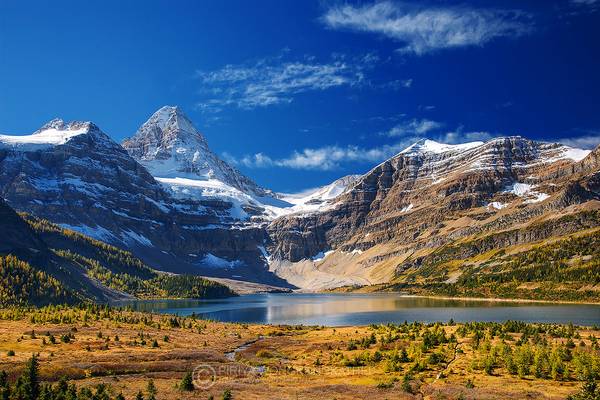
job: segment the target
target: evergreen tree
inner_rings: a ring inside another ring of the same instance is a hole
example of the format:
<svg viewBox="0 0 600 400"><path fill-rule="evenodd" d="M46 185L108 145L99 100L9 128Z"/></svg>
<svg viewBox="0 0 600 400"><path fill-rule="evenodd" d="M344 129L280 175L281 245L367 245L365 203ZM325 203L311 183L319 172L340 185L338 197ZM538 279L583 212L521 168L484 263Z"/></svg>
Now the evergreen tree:
<svg viewBox="0 0 600 400"><path fill-rule="evenodd" d="M578 394L568 397L567 400L600 400L600 388L597 383L593 379L589 379L583 386L581 390Z"/></svg>
<svg viewBox="0 0 600 400"><path fill-rule="evenodd" d="M180 384L180 389L186 391L193 391L194 389L192 373L191 372L187 372L183 378Z"/></svg>
<svg viewBox="0 0 600 400"><path fill-rule="evenodd" d="M31 358L27 362L22 384L23 392L25 396L24 400L37 400L40 394L39 373L39 363L35 354L33 354Z"/></svg>
<svg viewBox="0 0 600 400"><path fill-rule="evenodd" d="M222 400L232 400L233 398L233 397L232 393L230 389L225 389L222 396Z"/></svg>
<svg viewBox="0 0 600 400"><path fill-rule="evenodd" d="M155 400L156 398L157 390L152 379L150 379L147 384L146 393L147 391L147 400Z"/></svg>
<svg viewBox="0 0 600 400"><path fill-rule="evenodd" d="M8 375L4 370L0 372L0 400L9 400L10 398L10 386L8 382Z"/></svg>

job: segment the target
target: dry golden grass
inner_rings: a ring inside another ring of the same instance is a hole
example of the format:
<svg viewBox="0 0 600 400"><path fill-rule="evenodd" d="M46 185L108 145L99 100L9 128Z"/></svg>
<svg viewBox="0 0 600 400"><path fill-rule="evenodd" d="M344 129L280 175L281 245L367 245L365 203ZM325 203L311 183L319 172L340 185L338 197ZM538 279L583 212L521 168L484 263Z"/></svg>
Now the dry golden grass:
<svg viewBox="0 0 600 400"><path fill-rule="evenodd" d="M411 384L414 394L402 390L402 380L408 365L401 372L386 372L385 362L370 363L361 367L346 367L340 359L350 359L364 352L388 351L397 346L411 346L411 341L404 338L390 344L379 343L349 351L349 342L369 337L373 331L371 327L316 328L229 324L197 320L192 327L170 328L160 323L154 325L117 322L108 319L68 324L37 324L24 319L16 321L0 320L0 369L9 372L13 379L23 367L26 360L34 353L39 353L42 380L54 382L62 376L70 378L80 386L107 383L115 394L121 392L128 398L133 398L138 390L143 390L151 377L158 389L157 399L208 399L211 394L218 400L225 389L231 389L234 399L334 399L562 399L577 390L581 383L574 381L557 381L529 376L522 379L498 368L492 377L471 367L474 352L470 338L459 338L457 346L462 350L447 366L445 362L414 374ZM183 393L176 386L185 373L200 365L209 365L218 372L213 387ZM449 344L442 348L450 362L455 349ZM61 335L75 335L70 343L60 342ZM456 331L457 326L444 326L448 335ZM226 354L243 345L231 360ZM583 339L599 332L581 331ZM474 382L475 388L468 388L464 385L469 379ZM55 336L57 344L50 344L48 335ZM257 367L266 368L265 372L251 371ZM14 357L6 355L9 350L15 351ZM159 347L151 347L155 339ZM153 320L159 321L161 317L154 315Z"/></svg>

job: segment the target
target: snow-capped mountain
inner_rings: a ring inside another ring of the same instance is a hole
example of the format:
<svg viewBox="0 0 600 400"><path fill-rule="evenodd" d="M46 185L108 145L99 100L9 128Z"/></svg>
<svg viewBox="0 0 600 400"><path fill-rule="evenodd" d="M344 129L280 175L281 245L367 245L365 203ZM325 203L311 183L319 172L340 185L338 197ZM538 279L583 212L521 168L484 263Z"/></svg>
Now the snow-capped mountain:
<svg viewBox="0 0 600 400"><path fill-rule="evenodd" d="M255 226L241 226L237 206L226 198L216 197L179 197L157 180L123 148L91 122L65 122L57 119L50 122L31 135L20 136L0 135L0 194L14 209L27 212L96 238L131 250L150 265L162 270L220 276L230 278L235 275L248 280L278 282L267 270L261 249L266 239L265 231Z"/></svg>
<svg viewBox="0 0 600 400"><path fill-rule="evenodd" d="M308 214L323 211L335 206L335 199L351 189L352 185L362 176L358 175L349 175L338 179L330 184L324 186L303 191L298 193L288 194L280 193L279 196L281 200L293 205L292 207L281 208L277 210L278 216L293 214Z"/></svg>
<svg viewBox="0 0 600 400"><path fill-rule="evenodd" d="M42 150L52 146L65 144L67 141L76 136L89 133L90 129L90 123L80 122L73 122L67 125L62 119L54 119L43 126L31 135L16 136L6 135L0 135L0 146L7 148L14 148L22 151L27 150Z"/></svg>
<svg viewBox="0 0 600 400"><path fill-rule="evenodd" d="M600 182L599 166L589 151L572 148L561 144L537 142L520 137L502 137L483 142L449 145L429 140L419 141L360 177L328 207L316 213L284 216L272 222L269 229L273 244L270 248L273 270L297 286L315 286L315 274L331 285L386 282L393 278L397 267L413 261L420 253L472 235L486 235L531 223L542 216L555 216L559 213L581 211L580 205L600 199ZM538 239L542 236L515 233L509 240L525 242Z"/></svg>
<svg viewBox="0 0 600 400"><path fill-rule="evenodd" d="M120 212L126 215L135 215L143 211L150 215L167 208L164 194L159 184L116 143L91 122L65 122L56 118L31 135L18 136L0 135L0 192L15 208L58 221L66 226L78 226L81 231L104 240L127 240L120 234L128 230L110 230L105 227L112 219L107 219L103 225L95 223L100 215Z"/></svg>
<svg viewBox="0 0 600 400"><path fill-rule="evenodd" d="M138 130L132 137L123 141L123 146L129 153L133 157L148 169L153 176L176 198L197 200L202 199L207 200L212 199L225 200L232 204L231 217L242 223L260 223L281 214L280 210L293 206L282 200L274 193L261 187L223 160L210 150L206 139L178 107L164 106L153 114Z"/></svg>
<svg viewBox="0 0 600 400"><path fill-rule="evenodd" d="M419 265L420 257L435 249L475 236L492 237L485 247L525 243L594 226L584 212L600 207L600 150L586 151L554 143L535 142L521 137L496 138L489 141L450 145L423 139L361 175L348 176L322 187L295 194L277 194L261 187L216 156L187 117L176 107L162 107L121 147L92 123L53 120L29 136L0 135L0 195L13 207L133 251L137 256L159 269L278 284L290 283L299 287L315 288L387 282L406 269ZM566 215L574 218L545 230L531 227L546 219Z"/></svg>
<svg viewBox="0 0 600 400"><path fill-rule="evenodd" d="M153 114L139 129L134 136L124 141L123 146L136 160L146 167L155 178L159 182L175 197L181 199L220 199L232 203L231 216L242 224L262 224L275 218L289 214L316 212L331 206L331 201L344 192L347 186L356 180L358 176L344 177L328 185L298 194L279 194L263 188L221 159L210 150L206 139L178 107L164 106Z"/></svg>
<svg viewBox="0 0 600 400"><path fill-rule="evenodd" d="M148 169L153 176L161 178L180 178L192 180L217 181L250 195L259 197L271 195L271 192L260 187L254 182L224 161L211 151L205 138L178 107L164 106L153 114L138 130L131 138L125 140L122 145L129 153L133 157Z"/></svg>

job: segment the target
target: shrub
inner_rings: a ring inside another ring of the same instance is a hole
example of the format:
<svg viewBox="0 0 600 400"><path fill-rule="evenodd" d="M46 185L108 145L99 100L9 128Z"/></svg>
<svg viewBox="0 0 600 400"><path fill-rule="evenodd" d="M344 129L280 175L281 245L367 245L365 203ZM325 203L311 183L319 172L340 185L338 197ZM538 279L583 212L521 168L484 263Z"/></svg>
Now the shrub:
<svg viewBox="0 0 600 400"><path fill-rule="evenodd" d="M192 374L192 372L187 372L182 379L180 386L179 386L181 390L186 391L193 391L194 389Z"/></svg>

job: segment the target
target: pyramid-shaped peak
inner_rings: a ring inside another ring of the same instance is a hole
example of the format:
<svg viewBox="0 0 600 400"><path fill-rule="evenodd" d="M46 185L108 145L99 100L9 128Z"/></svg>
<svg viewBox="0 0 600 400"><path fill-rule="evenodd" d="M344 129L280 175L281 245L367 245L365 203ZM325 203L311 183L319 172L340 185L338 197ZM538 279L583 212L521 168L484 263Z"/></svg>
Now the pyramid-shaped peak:
<svg viewBox="0 0 600 400"><path fill-rule="evenodd" d="M183 112L179 106L163 106L152 115L145 124L143 124L138 133L144 129L144 127L149 128L155 127L162 131L171 131L175 130L181 132L196 134L200 135L200 134L191 121Z"/></svg>
<svg viewBox="0 0 600 400"><path fill-rule="evenodd" d="M164 106L152 114L152 116L142 125L132 137L124 141L123 145L131 155L136 158L146 160L170 158L174 152L193 154L199 150L204 152L209 150L206 140L180 108L175 106Z"/></svg>
<svg viewBox="0 0 600 400"><path fill-rule="evenodd" d="M262 196L268 194L265 190L259 187L251 180L221 159L209 149L207 141L180 108L175 106L164 106L155 112L138 130L132 137L123 141L122 145L130 155L147 168L153 176L160 178L179 178L201 180L218 180L243 192Z"/></svg>

